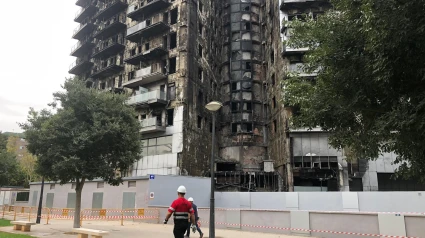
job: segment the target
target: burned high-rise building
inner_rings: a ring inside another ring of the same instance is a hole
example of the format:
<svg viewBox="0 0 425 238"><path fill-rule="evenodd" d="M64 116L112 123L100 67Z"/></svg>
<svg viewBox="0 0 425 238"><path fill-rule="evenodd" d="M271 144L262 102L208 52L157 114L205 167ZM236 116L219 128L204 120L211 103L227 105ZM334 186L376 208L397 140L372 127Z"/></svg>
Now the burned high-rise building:
<svg viewBox="0 0 425 238"><path fill-rule="evenodd" d="M217 189L225 191L286 191L291 187L291 168L288 164L289 152L289 136L286 130L286 113L280 102L280 90L279 82L284 76L284 60L281 56L282 46L280 34L280 13L278 0L90 0L79 0L75 3L82 8L74 20L80 24L72 36L79 41L70 54L78 58L68 72L87 82L87 86L114 92L126 91L131 94L128 103L136 108L142 126L143 156L132 168L130 176L142 176L150 174L204 176L210 176L209 166L211 146L215 147ZM224 104L220 111L214 114L205 109L205 104L214 100ZM212 143L212 116L216 116L216 140Z"/></svg>

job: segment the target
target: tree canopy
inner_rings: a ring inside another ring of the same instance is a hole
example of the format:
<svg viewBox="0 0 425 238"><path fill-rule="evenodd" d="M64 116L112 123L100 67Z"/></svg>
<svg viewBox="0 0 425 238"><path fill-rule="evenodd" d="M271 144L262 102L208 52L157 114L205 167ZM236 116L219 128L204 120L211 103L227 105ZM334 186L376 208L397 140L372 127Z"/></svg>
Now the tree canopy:
<svg viewBox="0 0 425 238"><path fill-rule="evenodd" d="M0 133L0 187L5 186L22 186L24 183L24 178L22 173L20 170L18 163L14 154L7 151L7 145L8 137L1 132Z"/></svg>
<svg viewBox="0 0 425 238"><path fill-rule="evenodd" d="M425 0L410 1L406 0L331 0L333 8L315 19L308 17L304 20L296 20L288 24L293 30L290 40L286 44L294 48L309 47L310 50L304 57L306 71L320 69L317 77L313 80L292 76L283 81L283 99L285 104L297 109L293 116L293 126L298 127L310 127L321 126L323 130L330 132L330 143L337 148L349 148L351 154L356 158L375 159L383 152L395 152L398 156L396 162L400 164L398 174L407 177L415 177L425 181L425 21L424 13L425 7Z"/></svg>
<svg viewBox="0 0 425 238"><path fill-rule="evenodd" d="M27 122L21 125L25 132L29 151L38 157L36 171L47 179L63 183L76 182L76 199L74 227L79 227L79 220L81 200L81 192L85 181L101 178L111 185L119 185L122 181L123 172L128 171L131 165L139 159L141 150L140 124L136 117L135 109L125 103L129 95L99 91L85 86L84 82L77 79L67 79L63 87L66 91L53 94L55 101L50 105L58 112L54 113L47 110L38 111L30 110ZM59 102L62 107L56 107Z"/></svg>

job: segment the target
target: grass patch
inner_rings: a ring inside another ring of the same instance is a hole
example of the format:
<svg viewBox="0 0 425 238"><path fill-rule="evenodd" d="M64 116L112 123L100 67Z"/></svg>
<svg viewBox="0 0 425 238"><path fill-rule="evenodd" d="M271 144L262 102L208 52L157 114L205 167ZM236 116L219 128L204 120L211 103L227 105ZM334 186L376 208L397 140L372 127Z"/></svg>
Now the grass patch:
<svg viewBox="0 0 425 238"><path fill-rule="evenodd" d="M0 232L0 238L34 238L31 236L26 235L14 234L2 232Z"/></svg>
<svg viewBox="0 0 425 238"><path fill-rule="evenodd" d="M11 225L9 220L1 219L0 220L0 227L9 226L13 226Z"/></svg>

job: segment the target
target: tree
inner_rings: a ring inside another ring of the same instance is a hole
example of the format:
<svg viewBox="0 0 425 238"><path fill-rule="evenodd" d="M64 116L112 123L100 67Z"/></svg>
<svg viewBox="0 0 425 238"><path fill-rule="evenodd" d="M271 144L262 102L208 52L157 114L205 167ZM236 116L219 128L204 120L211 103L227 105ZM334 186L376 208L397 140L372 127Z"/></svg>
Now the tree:
<svg viewBox="0 0 425 238"><path fill-rule="evenodd" d="M333 9L314 19L308 17L304 20L296 20L289 24L293 29L291 39L287 44L295 48L309 47L310 51L304 57L306 71L320 69L316 80L308 80L299 76L290 77L283 82L284 94L283 99L286 104L294 108L292 124L296 127L311 127L320 126L326 131L331 132L330 141L335 148L349 148L352 156L356 158L375 159L380 153L394 151L398 156L395 162L401 164L397 174L409 178L415 177L425 182L425 66L425 19L423 15L425 0L408 1L404 0L332 0Z"/></svg>
<svg viewBox="0 0 425 238"><path fill-rule="evenodd" d="M10 186L21 186L24 182L24 178L20 170L17 162L13 154L9 153L5 150L0 150L0 188L7 185Z"/></svg>
<svg viewBox="0 0 425 238"><path fill-rule="evenodd" d="M41 178L40 177L37 173L36 171L37 157L28 152L25 152L19 162L19 165L21 170L25 176L25 181L26 179L27 183L35 181L40 181Z"/></svg>
<svg viewBox="0 0 425 238"><path fill-rule="evenodd" d="M3 150L7 149L6 148L8 138L9 137L0 131L0 151Z"/></svg>
<svg viewBox="0 0 425 238"><path fill-rule="evenodd" d="M7 140L6 149L9 153L16 154L18 145L17 144L17 143L19 139L17 136L9 136Z"/></svg>
<svg viewBox="0 0 425 238"><path fill-rule="evenodd" d="M123 172L128 171L131 165L138 160L141 151L140 124L136 117L135 109L126 104L128 96L99 91L87 88L83 82L77 79L67 79L63 87L66 91L53 94L55 101L50 105L58 111L54 114L46 109L39 112L30 109L28 121L20 126L25 130L26 138L29 143L27 147L30 152L38 157L36 171L46 178L63 184L74 181L76 185L76 199L74 221L74 227L79 227L82 191L85 181L101 178L111 185L119 185L122 181ZM57 103L61 104L62 108L56 107Z"/></svg>
<svg viewBox="0 0 425 238"><path fill-rule="evenodd" d="M30 182L41 179L38 175L35 170L36 160L37 160L36 156L32 155L32 154L25 150L21 157L18 157L18 153L17 152L19 147L18 142L20 138L15 135L12 135L8 137L6 148L8 153L12 154L18 162L19 167L19 171L25 178L25 182L23 185L28 188Z"/></svg>

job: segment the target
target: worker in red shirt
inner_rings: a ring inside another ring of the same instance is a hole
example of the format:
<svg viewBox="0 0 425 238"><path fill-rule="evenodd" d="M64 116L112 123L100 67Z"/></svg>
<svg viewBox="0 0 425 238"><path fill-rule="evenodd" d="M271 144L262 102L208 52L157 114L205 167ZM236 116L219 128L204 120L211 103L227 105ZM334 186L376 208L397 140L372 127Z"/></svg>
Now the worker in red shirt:
<svg viewBox="0 0 425 238"><path fill-rule="evenodd" d="M195 222L194 211L191 203L184 198L187 189L183 186L179 186L178 190L177 188L178 197L171 205L168 210L168 212L164 221L164 224L168 224L167 223L172 214L174 214L174 226L173 233L175 238L183 238L189 224L189 217L192 224L191 226L192 232L196 232L196 227Z"/></svg>

